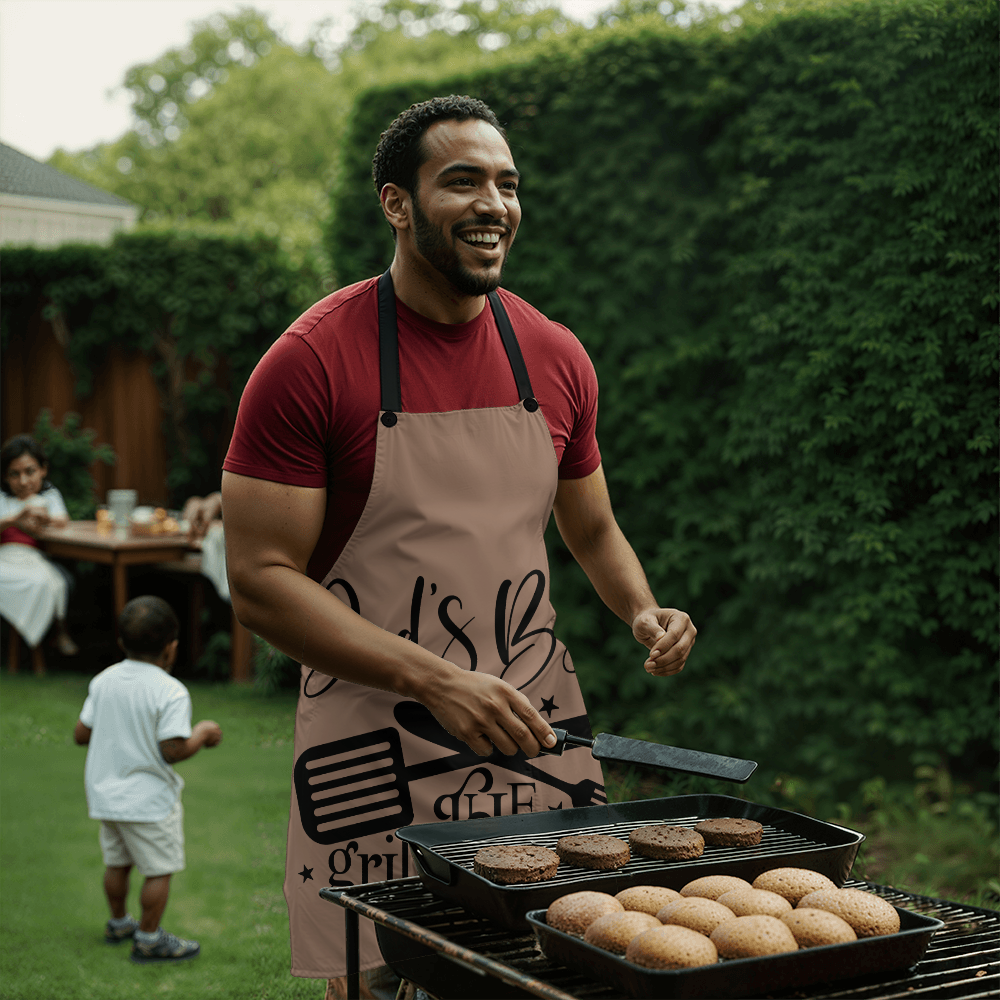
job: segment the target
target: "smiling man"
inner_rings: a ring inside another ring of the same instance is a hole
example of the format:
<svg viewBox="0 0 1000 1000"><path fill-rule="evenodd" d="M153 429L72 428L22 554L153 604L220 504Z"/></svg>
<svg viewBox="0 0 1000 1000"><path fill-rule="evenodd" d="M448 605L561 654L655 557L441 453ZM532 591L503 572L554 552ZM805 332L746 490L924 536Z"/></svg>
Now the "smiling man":
<svg viewBox="0 0 1000 1000"><path fill-rule="evenodd" d="M298 318L261 361L245 388L222 485L232 603L242 623L302 663L285 886L291 921L293 975L329 978L332 998L345 971L343 912L318 898L318 889L410 875L406 846L393 835L401 826L603 803L601 767L586 751L532 759L554 740L552 725L586 736L590 728L569 652L555 635L544 534L550 515L601 597L646 649L636 666L663 677L681 671L696 636L688 615L659 605L611 510L596 440L597 382L590 359L573 333L498 286L521 220L518 172L500 122L485 104L469 97L446 97L412 106L383 132L373 162L374 183L396 242L393 262L385 274L337 291ZM382 961L371 924L363 925L361 963L374 988Z"/></svg>

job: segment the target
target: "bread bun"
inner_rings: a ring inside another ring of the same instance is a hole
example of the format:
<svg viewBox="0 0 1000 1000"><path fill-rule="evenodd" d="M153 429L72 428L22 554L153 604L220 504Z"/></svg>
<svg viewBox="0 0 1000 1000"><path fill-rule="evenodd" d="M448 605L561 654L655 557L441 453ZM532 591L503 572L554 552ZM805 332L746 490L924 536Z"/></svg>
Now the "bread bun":
<svg viewBox="0 0 1000 1000"><path fill-rule="evenodd" d="M654 886L632 886L617 893L614 898L618 900L626 910L644 912L654 916L667 904L680 898L680 894L675 890L666 887Z"/></svg>
<svg viewBox="0 0 1000 1000"><path fill-rule="evenodd" d="M617 913L607 913L590 924L584 935L584 941L602 949L617 954L624 955L630 942L643 931L661 926L656 917L637 911L628 911Z"/></svg>
<svg viewBox="0 0 1000 1000"><path fill-rule="evenodd" d="M701 877L686 884L680 890L680 894L685 897L694 896L716 900L724 893L734 889L751 888L751 884L742 878L728 875L711 875Z"/></svg>
<svg viewBox="0 0 1000 1000"><path fill-rule="evenodd" d="M609 913L624 912L624 907L615 897L607 893L592 891L578 891L558 898L551 903L546 912L546 921L549 926L573 935L582 936L590 925L598 918Z"/></svg>
<svg viewBox="0 0 1000 1000"><path fill-rule="evenodd" d="M756 957L796 951L798 946L790 929L779 919L765 914L736 917L717 926L710 936L721 957L730 959Z"/></svg>
<svg viewBox="0 0 1000 1000"><path fill-rule="evenodd" d="M662 925L642 932L630 942L625 953L626 960L646 968L657 969L682 969L714 964L718 961L718 950L708 937L680 925Z"/></svg>
<svg viewBox="0 0 1000 1000"><path fill-rule="evenodd" d="M900 928L899 912L890 903L873 893L851 888L817 890L801 898L797 908L815 908L836 914L849 924L859 938L879 936L898 932Z"/></svg>
<svg viewBox="0 0 1000 1000"><path fill-rule="evenodd" d="M791 931L800 948L805 948L851 942L858 940L854 929L840 917L828 911L810 908L799 907L790 911L780 918Z"/></svg>
<svg viewBox="0 0 1000 1000"><path fill-rule="evenodd" d="M777 893L787 899L794 908L802 898L810 892L822 889L837 889L836 884L826 876L818 872L807 869L792 867L780 867L763 872L753 882L753 887Z"/></svg>
<svg viewBox="0 0 1000 1000"><path fill-rule="evenodd" d="M732 890L721 895L717 901L731 909L736 916L763 914L780 918L786 913L792 910L792 904L782 896L770 891L750 888Z"/></svg>
<svg viewBox="0 0 1000 1000"><path fill-rule="evenodd" d="M729 908L715 901L700 897L684 897L666 905L655 915L662 924L675 924L687 927L708 936L720 924L731 919L735 916Z"/></svg>

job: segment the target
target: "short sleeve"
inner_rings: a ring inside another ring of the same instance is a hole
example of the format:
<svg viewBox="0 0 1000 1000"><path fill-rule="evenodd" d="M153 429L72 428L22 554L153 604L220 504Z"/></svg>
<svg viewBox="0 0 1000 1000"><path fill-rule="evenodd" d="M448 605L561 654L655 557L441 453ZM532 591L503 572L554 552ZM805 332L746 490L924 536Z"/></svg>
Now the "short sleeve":
<svg viewBox="0 0 1000 1000"><path fill-rule="evenodd" d="M327 487L327 444L331 406L329 385L319 361L310 346L297 335L286 333L276 341L257 365L242 395L230 446L223 466L226 471L254 478L311 488Z"/></svg>
<svg viewBox="0 0 1000 1000"><path fill-rule="evenodd" d="M188 739L192 733L191 719L192 711L190 696L187 690L182 685L178 684L176 689L171 692L158 717L156 737L157 742L177 738Z"/></svg>
<svg viewBox="0 0 1000 1000"><path fill-rule="evenodd" d="M53 487L42 494L46 500L46 504L50 517L55 518L64 518L68 519L69 515L62 495L58 488Z"/></svg>
<svg viewBox="0 0 1000 1000"><path fill-rule="evenodd" d="M92 690L93 681L88 687L88 695L85 701L79 717L80 722L92 730L93 726L95 711L95 702Z"/></svg>

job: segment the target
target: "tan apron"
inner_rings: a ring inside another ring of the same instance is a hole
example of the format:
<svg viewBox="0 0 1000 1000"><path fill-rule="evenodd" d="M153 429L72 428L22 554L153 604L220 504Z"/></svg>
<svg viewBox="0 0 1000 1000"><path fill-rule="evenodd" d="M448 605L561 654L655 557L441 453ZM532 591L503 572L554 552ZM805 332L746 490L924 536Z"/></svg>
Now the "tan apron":
<svg viewBox="0 0 1000 1000"><path fill-rule="evenodd" d="M322 584L367 620L463 667L499 675L521 691L552 725L588 736L585 708L568 651L554 636L544 535L557 487L557 462L548 427L534 397L518 344L498 295L489 298L522 399L514 406L424 414L401 412L395 298L388 271L378 282L382 402L371 491L360 522ZM447 732L420 703L303 669L295 729L295 760L284 889L290 915L293 975L331 978L346 975L343 909L318 897L318 888L380 881L413 875L406 848L393 832L407 825L582 806L605 801L601 765L579 748L560 757L479 756ZM384 965L371 921L361 921L361 971Z"/></svg>

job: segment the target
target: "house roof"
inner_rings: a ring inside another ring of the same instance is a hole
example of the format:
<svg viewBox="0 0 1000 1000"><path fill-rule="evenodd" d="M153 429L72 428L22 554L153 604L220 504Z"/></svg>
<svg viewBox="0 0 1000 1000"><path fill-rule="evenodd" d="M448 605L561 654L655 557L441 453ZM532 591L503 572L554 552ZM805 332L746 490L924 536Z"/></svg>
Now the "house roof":
<svg viewBox="0 0 1000 1000"><path fill-rule="evenodd" d="M110 205L122 207L137 207L128 201L67 174L53 167L38 161L0 142L0 193L51 199L70 202Z"/></svg>

